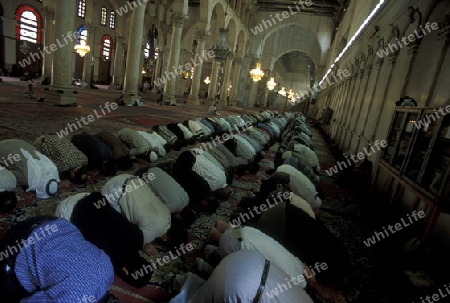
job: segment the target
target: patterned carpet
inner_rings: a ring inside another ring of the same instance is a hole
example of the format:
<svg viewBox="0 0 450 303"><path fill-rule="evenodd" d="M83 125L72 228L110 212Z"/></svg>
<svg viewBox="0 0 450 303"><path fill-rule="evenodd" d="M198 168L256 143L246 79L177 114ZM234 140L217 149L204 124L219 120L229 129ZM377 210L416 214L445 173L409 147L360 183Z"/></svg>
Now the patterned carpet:
<svg viewBox="0 0 450 303"><path fill-rule="evenodd" d="M346 302L365 303L412 302L418 298L416 290L410 288L402 272L402 267L396 262L399 260L390 240L367 249L363 242L383 225L378 213L366 202L338 184L336 177L328 177L323 171L336 163L324 141L316 130L312 129L314 133L314 148L321 162L322 171L320 184L325 194L320 218L333 233L343 241L353 260L357 276L348 287L340 289L345 295ZM129 303L152 302L166 302L175 294L172 283L174 275L193 269L195 258L201 254L201 249L210 229L218 219L228 220L231 213L243 196L254 190L258 181L266 177L265 171L273 166L272 162L277 146L273 146L266 154L265 158L261 163L261 171L254 175L245 175L234 179L232 185L235 194L227 201L222 203L217 213L211 216L203 216L197 219L190 231L190 242L195 250L159 268L147 286L140 289L132 288L116 277L111 290L122 302ZM92 113L92 109L112 98L116 92L95 91L80 95L78 108L57 108L22 99L12 102L10 98L0 98L0 140L11 138L20 138L31 142L41 134L56 132L69 123L74 123L74 118ZM94 133L99 130L116 131L124 127L128 127L145 129L161 123L174 122L205 115L208 106L200 106L193 109L182 105L176 107L160 106L150 100L145 107L121 107L118 112L98 120L82 129ZM91 173L88 185L76 186L64 180L61 185L61 191L56 197L46 200L38 200L31 194L21 191L19 205L11 214L0 214L0 237L10 224L40 214L53 214L55 207L60 201L77 192L91 191L99 191L107 179L95 173ZM19 94L22 87L4 86L5 95ZM228 108L223 114L243 112L238 108ZM315 302L326 302L315 294L310 294ZM163 162L176 158L177 153L170 153ZM136 165L130 172L134 172L143 165ZM160 258L168 251L161 251Z"/></svg>

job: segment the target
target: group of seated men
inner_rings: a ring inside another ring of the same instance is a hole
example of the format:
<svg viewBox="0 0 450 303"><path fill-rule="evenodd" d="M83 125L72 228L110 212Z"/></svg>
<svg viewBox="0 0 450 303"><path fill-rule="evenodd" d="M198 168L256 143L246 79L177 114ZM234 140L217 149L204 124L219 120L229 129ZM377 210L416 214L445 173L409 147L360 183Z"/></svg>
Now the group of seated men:
<svg viewBox="0 0 450 303"><path fill-rule="evenodd" d="M220 200L225 200L233 193L229 185L235 175L241 176L247 172L256 173L259 169L258 164L267 149L278 140L281 144L283 163L266 182L273 184L284 177L290 180L284 186L293 188L288 199L293 206L307 208L309 214L317 215L321 202L317 196L318 178L315 174L319 169L317 158L311 148L311 135L303 120L290 112L279 116L271 110L251 115L206 118L156 126L153 130L141 131L125 128L116 133L102 132L95 135L84 133L75 135L70 139L52 135L41 136L32 144L14 138L0 142L0 156L6 164L0 168L0 203L4 212L12 210L16 202L15 188L20 185L28 191L35 191L37 199L45 199L57 194L60 179L68 179L75 183L82 183L88 180L87 170L97 170L106 176L112 176L99 192L78 193L59 203L54 217L35 217L13 226L3 241L2 249L10 255L2 260L0 292L11 301L34 302L45 300L60 302L78 302L82 296L89 294L97 302L106 302L114 273L131 285L139 287L145 285L150 279L152 272L142 276L131 275L149 263L139 255L140 250L151 255L157 253L154 243L175 247L187 242L187 229L201 212L214 213ZM116 175L118 170L130 170L134 159L155 161L159 157L163 157L172 149L182 151L168 172L156 167L149 167L139 170L136 175L124 174ZM243 203L257 204L270 187L263 184L254 199ZM309 168L309 177L301 171Z"/></svg>

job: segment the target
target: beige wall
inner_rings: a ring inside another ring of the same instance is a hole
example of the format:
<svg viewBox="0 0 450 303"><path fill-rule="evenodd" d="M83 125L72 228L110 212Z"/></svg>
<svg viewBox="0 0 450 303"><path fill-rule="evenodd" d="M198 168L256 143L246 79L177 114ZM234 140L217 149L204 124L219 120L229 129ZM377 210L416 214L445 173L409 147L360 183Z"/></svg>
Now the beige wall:
<svg viewBox="0 0 450 303"><path fill-rule="evenodd" d="M391 43L396 43L398 38L406 37L428 22L448 26L445 22L445 16L450 14L450 0L428 1L397 0L388 2L337 65L341 68L346 67L353 72L353 77L320 93L318 99L319 109L330 105L334 111L332 122L327 129L330 136L337 141L343 151L360 152L370 141L386 139L395 107L395 102L401 97L407 95L414 98L420 106L438 107L449 103L450 77L448 43L448 32L440 29L427 34L419 45L401 47L398 53L382 59L376 53ZM338 54L342 36L348 32L347 40L351 38L358 27L378 2L379 1L352 1L332 46L331 55L328 59L327 70ZM443 256L450 251L450 215L441 215L431 243L432 250ZM407 192L402 195L402 207L406 212L413 209L415 198ZM378 188L388 188L386 176L381 175ZM378 165L380 153L372 155L369 159ZM415 20L411 20L410 5L419 10L413 14ZM380 26L379 32L369 38L374 32L374 25ZM331 98L326 97L331 94Z"/></svg>

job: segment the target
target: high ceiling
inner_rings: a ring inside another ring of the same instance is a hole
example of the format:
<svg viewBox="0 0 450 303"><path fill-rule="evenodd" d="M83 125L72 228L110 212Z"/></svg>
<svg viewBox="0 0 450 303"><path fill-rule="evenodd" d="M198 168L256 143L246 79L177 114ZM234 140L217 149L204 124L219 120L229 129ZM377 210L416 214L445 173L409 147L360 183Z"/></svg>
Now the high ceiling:
<svg viewBox="0 0 450 303"><path fill-rule="evenodd" d="M257 6L260 11L273 12L281 12L285 11L290 12L290 10L297 11L297 5L300 10L300 14L305 14L319 16L323 16L330 17L336 24L340 24L341 15L343 14L343 10L347 7L350 0L312 0L312 5L308 6L306 4L300 5L299 1L285 0L257 0L256 3Z"/></svg>
<svg viewBox="0 0 450 303"><path fill-rule="evenodd" d="M314 73L314 63L310 57L305 54L301 52L296 51L294 52L286 53L279 59L284 66L287 72L292 73L308 74L308 72Z"/></svg>

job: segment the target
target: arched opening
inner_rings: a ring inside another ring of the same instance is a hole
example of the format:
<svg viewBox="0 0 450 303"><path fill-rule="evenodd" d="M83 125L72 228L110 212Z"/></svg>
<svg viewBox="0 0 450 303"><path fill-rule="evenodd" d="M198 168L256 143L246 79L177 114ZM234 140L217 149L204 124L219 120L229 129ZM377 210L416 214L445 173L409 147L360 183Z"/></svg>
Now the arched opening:
<svg viewBox="0 0 450 303"><path fill-rule="evenodd" d="M42 67L42 55L40 51L42 35L42 19L40 14L34 7L27 5L21 5L16 11L15 18L16 16L16 61L18 64L13 65L13 75L20 76L26 73L34 77L40 76L42 72L41 65Z"/></svg>
<svg viewBox="0 0 450 303"><path fill-rule="evenodd" d="M83 73L84 63L85 57L81 57L81 56L77 54L75 59L75 63L74 78L78 79L82 79ZM79 38L77 41L77 44L80 44L82 40L87 41L88 32L86 26L87 25L81 25L77 30Z"/></svg>
<svg viewBox="0 0 450 303"><path fill-rule="evenodd" d="M145 82L152 83L155 77L157 61L159 57L158 52L158 32L156 27L153 24L152 27L149 29L143 55L144 55L143 68L142 72L143 76L142 82L145 83Z"/></svg>
<svg viewBox="0 0 450 303"><path fill-rule="evenodd" d="M104 35L101 40L101 60L99 66L98 84L110 84L111 82L111 73L110 75L112 57L113 43L113 39L108 35Z"/></svg>

